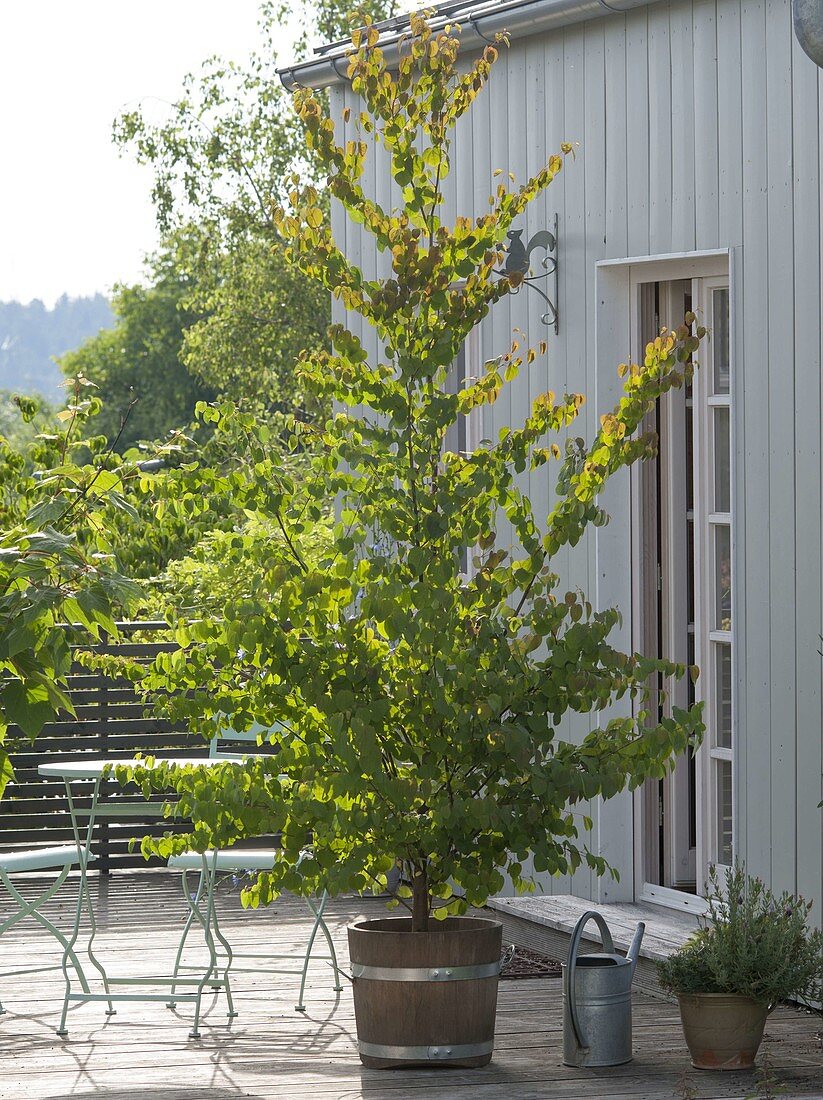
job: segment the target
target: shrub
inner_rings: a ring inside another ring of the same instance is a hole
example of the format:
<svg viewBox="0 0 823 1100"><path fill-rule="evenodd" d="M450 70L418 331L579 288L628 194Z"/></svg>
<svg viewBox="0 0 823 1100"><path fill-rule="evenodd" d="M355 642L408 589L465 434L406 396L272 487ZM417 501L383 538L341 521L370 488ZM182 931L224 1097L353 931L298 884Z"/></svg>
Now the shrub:
<svg viewBox="0 0 823 1100"><path fill-rule="evenodd" d="M809 929L808 922L811 904L786 892L776 897L759 878L748 877L740 865L728 870L722 888L715 868L711 871L708 897L710 906L704 925L680 950L658 965L660 982L664 989L677 994L712 993L739 994L771 1005L791 997L819 1000L823 978L823 932Z"/></svg>

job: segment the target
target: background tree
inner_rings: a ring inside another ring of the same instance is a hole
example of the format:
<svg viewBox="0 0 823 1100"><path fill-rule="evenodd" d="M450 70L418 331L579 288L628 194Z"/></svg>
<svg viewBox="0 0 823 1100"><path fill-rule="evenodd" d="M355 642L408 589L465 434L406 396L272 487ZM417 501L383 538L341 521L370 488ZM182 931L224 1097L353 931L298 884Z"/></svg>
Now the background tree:
<svg viewBox="0 0 823 1100"><path fill-rule="evenodd" d="M251 423L208 411L216 432L182 435L198 402L224 390L272 409L312 410L292 368L297 349L319 343L327 295L285 269L282 242L270 217L285 175L297 165L310 170L275 69L274 38L290 8L262 5L264 48L245 68L212 60L199 78L190 77L166 124L152 128L140 113L124 116L117 128L118 138L155 166L157 213L166 232L160 251L150 260L147 285L118 288L114 302L117 325L63 358L62 368L72 380L72 399L57 428L38 436L25 428L14 441L0 440L0 746L11 722L32 736L57 709L72 709L63 689L69 659L64 620L75 621L92 637L103 627L112 633L114 608L134 607L139 592L118 570L154 577L211 530L198 564L220 572L219 555L245 547L264 569L288 549L310 562L322 541L327 504L310 509L318 528L303 538L261 515L250 490L234 503L231 489L249 478L233 430L250 439ZM284 462L276 425L256 433L255 460L274 462L273 486L302 465L300 455ZM320 0L301 24L325 38L337 36L345 22L341 4ZM161 470L148 470L116 454L141 440L154 440L176 430L163 444ZM195 561L181 569L189 590L204 596ZM0 749L0 791L9 776L8 756ZM222 582L236 599L243 586L221 573ZM390 6L378 0L369 9L380 17ZM135 504L132 487L141 482L144 494ZM198 498L195 508L188 485L195 480ZM23 403L27 419L35 415L34 405ZM99 434L88 435L89 420Z"/></svg>
<svg viewBox="0 0 823 1100"><path fill-rule="evenodd" d="M270 585L270 578L296 554L306 563L316 564L327 559L332 539L332 503L330 499L317 504L303 497L305 507L311 507L310 521L291 531L284 530L271 507L285 489L300 497L309 466L307 451L301 447L282 455L279 425L260 425L249 413L241 414L230 404L200 409L200 415L211 419L214 432L209 447L213 450L220 445L226 453L218 465L221 472L215 480L213 468L205 477L206 490L213 499L230 499L234 513L234 525L205 532L188 555L169 562L158 585L170 623L184 624L194 616L224 617L227 606L238 607L245 601L255 601L259 592ZM182 469L164 487L163 519L171 515L195 529L203 517L204 467ZM270 482L261 492L263 476Z"/></svg>
<svg viewBox="0 0 823 1100"><path fill-rule="evenodd" d="M13 450L26 454L28 447L39 433L48 433L53 427L57 410L47 401L37 396L28 395L24 398L21 394L0 390L0 435ZM25 418L21 412L20 404L25 404L26 412Z"/></svg>
<svg viewBox="0 0 823 1100"><path fill-rule="evenodd" d="M83 375L95 384L100 403L94 428L111 440L118 434L121 451L143 440L155 440L191 422L197 401L213 399L214 391L191 375L181 358L183 334L199 317L185 305L196 277L187 251L172 242L148 260L149 285L120 286L115 289L112 305L116 321L115 327L102 332L62 358L60 366L69 377ZM126 409L132 409L125 427L120 431L121 419Z"/></svg>
<svg viewBox="0 0 823 1100"><path fill-rule="evenodd" d="M240 239L232 235L224 240L206 224L186 226L174 235L178 241L185 238L190 254L195 247L198 279L181 304L200 318L184 330L180 356L190 374L215 392L242 404L266 412L295 410L308 417L322 411L315 395L308 392L294 366L299 354L308 346L321 347L329 320L329 296L313 282L295 279L293 270L285 262L282 248L271 242L269 235L248 233Z"/></svg>
<svg viewBox="0 0 823 1100"><path fill-rule="evenodd" d="M0 795L13 775L8 744L9 726L18 726L31 740L60 712L75 713L65 689L71 661L70 641L99 637L101 629L116 637L115 613L129 609L140 597L139 589L112 566L105 513L112 508L123 515L132 509L124 497L125 486L136 470L121 461L104 437L84 434L84 426L97 410L97 401L84 378L73 381L69 404L56 418L52 432L32 440L24 454L0 435ZM36 403L22 398L17 403L23 418L35 416ZM70 637L66 624L75 624Z"/></svg>
<svg viewBox="0 0 823 1100"><path fill-rule="evenodd" d="M470 331L518 284L498 275L510 224L562 169L559 155L519 188L500 183L486 214L446 225L441 217L453 128L487 82L497 51L491 46L469 66L457 66L459 27L435 34L415 15L396 73L386 68L374 28L355 33L348 74L365 107L342 142L317 96L302 90L295 99L306 142L324 168L326 189L392 258L390 276L369 281L331 238L317 188L294 181L289 210L277 218L292 263L374 326L383 352L371 362L356 336L341 326L331 329L332 350L307 352L300 364L307 381L340 409L322 432L322 446L300 491L256 441L242 491L254 510L278 525L288 553L272 559L252 591L227 600L223 617L198 616L179 626L180 653L133 672L176 718L185 716L206 733L226 714L235 728L284 723L276 756L208 770L136 769L145 788L174 786L195 834L143 843L164 855L196 845L201 850L271 831L283 837L278 860L247 894L253 904L287 889L364 890L400 860L412 884L413 929L426 930L434 898L441 898L440 915L483 902L502 887L504 872L524 888L528 856L537 872L569 873L583 861L600 874L606 861L582 843L580 804L664 774L669 759L701 734L700 709L678 710L659 721L642 708L651 674L683 676L684 667L619 651L609 639L620 615L615 608L593 609L582 592L564 592L551 563L560 550L607 520L597 496L614 472L654 452L655 438L638 434L644 416L660 395L682 384L699 339L686 326L649 344L643 364L622 367L624 393L588 446L581 439L564 454L552 437L574 422L584 397L546 393L536 399L528 418L471 454L447 450L449 430L459 416L495 401L520 368L546 352L512 343L457 395L444 390L448 370ZM382 145L403 199L398 212L384 211L362 188L364 163L374 145ZM537 517L517 483L517 473L558 461L558 493L548 518ZM296 542L330 497L342 505L330 549L307 561ZM560 733L570 713L592 714L595 728L577 745ZM503 514L515 530L515 545L497 545L496 527ZM466 548L474 548L471 575L460 567ZM300 859L310 833L312 857Z"/></svg>
<svg viewBox="0 0 823 1100"><path fill-rule="evenodd" d="M330 315L329 296L285 262L283 241L273 221L273 209L285 199L285 183L296 169L306 180L318 177L277 73L279 41L285 20L305 27L300 46L305 53L309 41L330 41L349 32L349 6L334 0L299 5L261 4L261 48L243 66L212 58L199 74L186 77L182 96L170 106L166 120L157 125L143 108L124 114L115 125L115 141L155 170L153 194L161 231L186 242L187 265L192 276L183 306L193 318L185 327L181 357L189 372L218 393L272 410L292 405L310 414L316 410L317 395L309 395L293 370L297 354L309 347L322 347ZM371 0L361 7L364 14L378 20L394 13L393 0Z"/></svg>
<svg viewBox="0 0 823 1100"><path fill-rule="evenodd" d="M253 468L265 460L274 484L284 475L298 493L310 465L304 446L288 450L282 415L273 415L263 424L254 413L238 411L232 403L198 405L193 431L177 433L167 442L134 458L154 457L142 462L136 482L132 484L126 498L133 507L128 515L107 516L112 522L111 551L120 570L142 581L145 597L143 613L167 618L173 623L196 606L198 614L221 615L229 595L253 590L271 555L282 555L283 533L246 486L255 479ZM317 513L315 522L297 537L302 554L313 560L329 539L330 499Z"/></svg>

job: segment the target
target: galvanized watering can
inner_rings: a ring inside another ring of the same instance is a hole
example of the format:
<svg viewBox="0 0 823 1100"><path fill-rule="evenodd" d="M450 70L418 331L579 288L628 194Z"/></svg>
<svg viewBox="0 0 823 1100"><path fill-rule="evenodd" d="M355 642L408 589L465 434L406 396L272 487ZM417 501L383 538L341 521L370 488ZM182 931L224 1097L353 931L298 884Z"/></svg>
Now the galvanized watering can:
<svg viewBox="0 0 823 1100"><path fill-rule="evenodd" d="M583 1067L598 1067L624 1064L632 1059L631 987L645 927L645 923L639 922L626 958L615 952L612 936L603 917L596 911L588 911L578 921L572 936L567 962L563 967L563 1011L564 1065ZM596 921L602 936L602 952L577 955L584 927L591 920Z"/></svg>

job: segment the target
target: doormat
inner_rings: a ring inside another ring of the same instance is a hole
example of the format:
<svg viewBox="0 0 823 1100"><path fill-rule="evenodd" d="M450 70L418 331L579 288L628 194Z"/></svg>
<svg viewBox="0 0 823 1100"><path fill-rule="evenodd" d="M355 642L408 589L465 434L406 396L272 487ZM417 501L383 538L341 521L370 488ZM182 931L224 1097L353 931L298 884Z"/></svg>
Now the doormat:
<svg viewBox="0 0 823 1100"><path fill-rule="evenodd" d="M511 944L504 946L501 958L501 968L500 979L551 978L559 978L562 974L561 964L556 960L537 952L521 946Z"/></svg>

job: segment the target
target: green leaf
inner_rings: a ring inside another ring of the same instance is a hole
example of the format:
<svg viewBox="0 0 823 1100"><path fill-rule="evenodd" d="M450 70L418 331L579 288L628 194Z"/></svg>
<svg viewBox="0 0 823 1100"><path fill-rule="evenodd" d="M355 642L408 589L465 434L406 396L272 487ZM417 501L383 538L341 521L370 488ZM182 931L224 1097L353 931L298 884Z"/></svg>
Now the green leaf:
<svg viewBox="0 0 823 1100"><path fill-rule="evenodd" d="M0 694L0 708L4 721L12 725L16 725L33 740L38 735L44 725L54 717L54 712L43 688L27 688L19 679L7 683Z"/></svg>
<svg viewBox="0 0 823 1100"><path fill-rule="evenodd" d="M14 772L10 758L5 750L0 745L0 798L2 798L3 793L8 783L14 780Z"/></svg>

